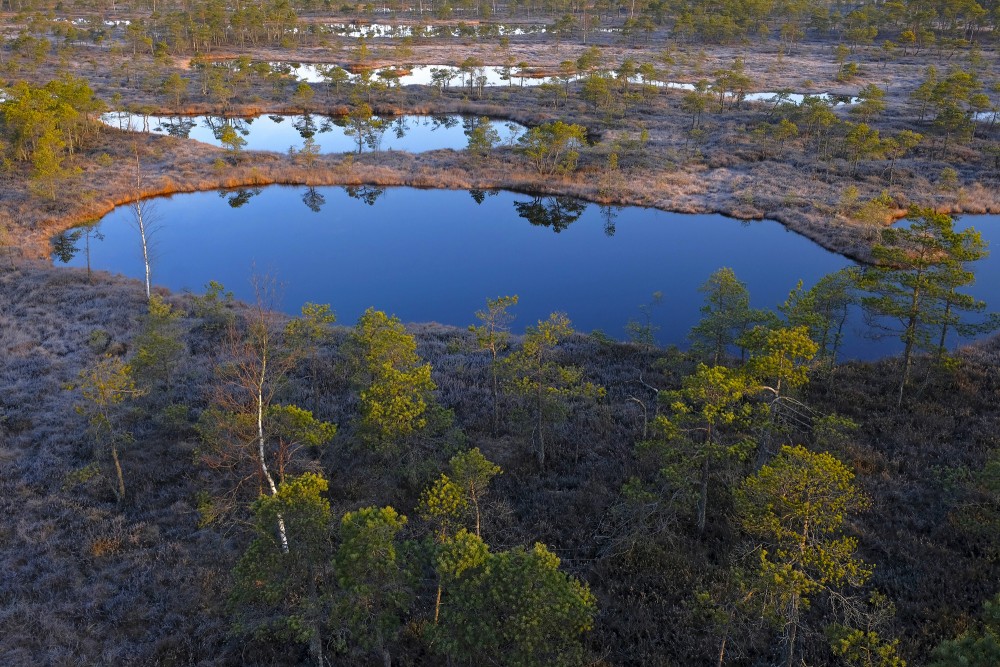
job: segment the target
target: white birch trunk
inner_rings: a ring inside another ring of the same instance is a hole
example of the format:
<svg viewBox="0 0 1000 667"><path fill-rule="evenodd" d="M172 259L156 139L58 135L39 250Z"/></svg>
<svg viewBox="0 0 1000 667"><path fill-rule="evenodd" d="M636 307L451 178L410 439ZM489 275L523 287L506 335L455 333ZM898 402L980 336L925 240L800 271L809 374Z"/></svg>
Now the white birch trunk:
<svg viewBox="0 0 1000 667"><path fill-rule="evenodd" d="M257 384L257 418L258 440L258 453L261 469L273 496L277 496L277 487L268 469L265 454L265 440L263 426L263 386L267 365L267 354L265 349L262 358L261 370L259 380ZM283 553L288 553L289 548L285 524L282 513L277 513L279 535Z"/></svg>

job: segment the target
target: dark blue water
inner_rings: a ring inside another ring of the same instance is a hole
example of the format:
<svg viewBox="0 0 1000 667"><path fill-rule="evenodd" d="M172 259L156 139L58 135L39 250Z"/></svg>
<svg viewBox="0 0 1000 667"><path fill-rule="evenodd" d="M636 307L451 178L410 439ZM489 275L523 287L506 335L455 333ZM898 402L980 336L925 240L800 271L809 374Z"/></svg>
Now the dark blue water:
<svg viewBox="0 0 1000 667"><path fill-rule="evenodd" d="M271 273L284 285L281 308L295 314L305 301L331 304L342 324L352 324L369 305L397 315L404 321L469 325L488 297L519 294L515 327L518 331L557 310L565 311L579 331L599 329L616 338L624 338L627 320L640 317L639 305L648 303L653 292L663 291L663 303L652 311L660 343L686 346L688 329L699 319L703 296L697 289L717 268L728 266L748 286L754 307L775 308L801 278L808 288L821 277L852 263L771 221L744 223L717 215L685 215L640 208L611 209L564 200L509 193L477 193L480 203L468 192L403 188L347 190L340 188L270 187L259 190L196 193L155 200L154 283L176 290L202 292L207 281L217 280L242 299L252 298L249 279L252 271ZM143 274L139 241L127 207L110 213L98 228L105 239L91 242L92 266L140 278ZM845 345L845 356L872 358L893 350L894 346L866 341L858 317ZM974 293L987 300L1000 284L1000 261L985 261ZM995 226L997 217L978 217L974 222ZM86 265L82 250L69 263Z"/></svg>

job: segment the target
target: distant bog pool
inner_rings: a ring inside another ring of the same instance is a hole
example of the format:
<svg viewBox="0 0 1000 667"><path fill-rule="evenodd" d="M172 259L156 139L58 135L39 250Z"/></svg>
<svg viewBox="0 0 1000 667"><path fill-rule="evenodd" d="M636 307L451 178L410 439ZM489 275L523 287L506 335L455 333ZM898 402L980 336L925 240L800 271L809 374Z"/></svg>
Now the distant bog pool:
<svg viewBox="0 0 1000 667"><path fill-rule="evenodd" d="M476 117L456 115L412 115L376 117L359 134L343 116L330 116L318 114L275 114L252 117L196 116L168 116L121 113L107 113L101 118L106 124L121 129L189 138L221 147L224 130L229 126L245 143L241 149L286 152L290 149L300 150L308 137L313 139L319 153L332 153L400 150L414 153L432 150L447 149L461 150L467 148L469 132L481 121ZM488 120L499 136L501 144L512 145L525 129L522 125L508 121Z"/></svg>

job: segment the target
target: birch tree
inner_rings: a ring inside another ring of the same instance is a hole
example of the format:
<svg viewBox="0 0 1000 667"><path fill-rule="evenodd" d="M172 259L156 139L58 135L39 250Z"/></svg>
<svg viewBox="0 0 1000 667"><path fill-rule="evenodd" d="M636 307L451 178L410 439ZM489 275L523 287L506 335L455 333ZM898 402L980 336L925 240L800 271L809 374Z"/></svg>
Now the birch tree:
<svg viewBox="0 0 1000 667"><path fill-rule="evenodd" d="M214 392L212 406L203 413L199 423L199 431L206 446L201 453L202 460L211 467L231 471L236 479L234 494L248 480L257 479L257 495L275 496L299 449L306 446L319 446L329 441L336 432L336 426L315 419L310 411L275 402L276 394L296 360L285 345L279 316L271 309L273 286L266 278L254 277L256 300L249 310L241 331L235 324L229 327L223 360L216 370L218 378ZM282 550L287 553L289 548L286 526L281 512L276 512L276 522Z"/></svg>
<svg viewBox="0 0 1000 667"><path fill-rule="evenodd" d="M151 238L154 231L153 226L153 203L143 198L142 174L138 145L133 146L135 161L135 182L132 195L134 200L131 206L132 220L135 227L139 233L142 254L145 272L145 292L147 301L151 300Z"/></svg>

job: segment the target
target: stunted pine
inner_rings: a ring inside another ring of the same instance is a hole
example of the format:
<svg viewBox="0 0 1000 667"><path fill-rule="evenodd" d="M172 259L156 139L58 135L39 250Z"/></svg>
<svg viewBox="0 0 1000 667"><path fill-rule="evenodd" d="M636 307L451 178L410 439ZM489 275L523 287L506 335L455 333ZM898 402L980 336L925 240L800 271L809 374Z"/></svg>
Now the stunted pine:
<svg viewBox="0 0 1000 667"><path fill-rule="evenodd" d="M711 483L721 477L723 481L731 481L734 466L746 459L754 445L749 434L756 412L750 399L756 391L752 380L742 372L718 366L699 364L694 373L685 378L681 389L665 395L665 402L670 408L670 414L657 416L654 421L654 439L642 445L656 454L659 465L660 493L671 493L682 505L695 505L698 533L705 532Z"/></svg>
<svg viewBox="0 0 1000 667"><path fill-rule="evenodd" d="M695 349L703 354L710 360L712 365L723 364L729 357L730 349L751 326L762 318L762 314L758 311L751 309L749 293L744 283L739 280L731 268L723 267L714 272L699 289L705 296L705 303L700 309L703 318L692 328L689 334Z"/></svg>
<svg viewBox="0 0 1000 667"><path fill-rule="evenodd" d="M475 335L479 348L490 352L491 357L492 403L493 411L492 428L495 437L499 429L500 355L509 347L510 325L515 316L509 312L510 308L518 304L518 295L487 299L487 309L476 311L475 315L481 324L469 328Z"/></svg>
<svg viewBox="0 0 1000 667"><path fill-rule="evenodd" d="M132 366L135 372L146 385L157 387L162 383L164 390L169 394L173 377L177 366L184 356L185 346L181 338L180 313L158 295L154 294L149 300L147 313L144 319L143 328L135 341L136 353L132 361Z"/></svg>
<svg viewBox="0 0 1000 667"><path fill-rule="evenodd" d="M745 481L737 493L737 506L744 531L760 540L761 546L757 578L766 617L783 630L784 664L788 667L795 665L799 647L798 636L803 614L813 597L830 590L863 584L871 575L872 568L856 556L857 539L843 535L843 526L849 515L867 508L871 501L853 484L854 474L829 453L813 453L801 446L785 447L776 458Z"/></svg>
<svg viewBox="0 0 1000 667"><path fill-rule="evenodd" d="M128 427L123 405L128 399L140 397L146 392L137 387L132 377L131 367L118 357L107 356L98 360L86 370L81 371L79 389L83 402L76 406L76 411L87 418L90 433L95 443L95 457L100 461L105 454L110 454L115 473L113 488L118 503L125 500L126 490L121 461L121 450L134 440Z"/></svg>
<svg viewBox="0 0 1000 667"><path fill-rule="evenodd" d="M438 568L446 573L448 604L443 607L439 625L434 630L435 648L459 663L475 664L484 656L503 656L503 663L525 667L565 667L588 664L587 652L582 640L584 634L592 629L597 608L596 599L586 584L560 570L560 559L539 542L531 548L519 547L493 554L479 538L463 531L456 539L452 549L440 556Z"/></svg>
<svg viewBox="0 0 1000 667"><path fill-rule="evenodd" d="M505 360L510 380L509 385L512 391L524 397L534 415L533 435L536 459L540 469L544 468L547 454L546 447L546 430L554 422L566 416L570 400L577 398L597 399L605 394L604 388L584 380L583 371L577 367L558 363L554 357L557 345L574 333L571 323L565 313L552 313L547 320L539 321L537 327L528 327L520 348Z"/></svg>
<svg viewBox="0 0 1000 667"><path fill-rule="evenodd" d="M486 459L477 448L454 456L450 462L450 475L442 474L421 496L418 508L421 518L428 522L432 530L432 549L438 560L455 551L457 534L466 530L462 525L472 511L476 538L481 537L481 512L480 501L487 491L487 487L492 478L501 472L500 467ZM447 573L439 570L434 616L435 624L439 619L443 588Z"/></svg>
<svg viewBox="0 0 1000 667"><path fill-rule="evenodd" d="M876 264L863 272L859 284L868 294L861 300L870 321L887 335L897 336L904 345L896 404L901 405L915 354L921 350L933 350L936 342L943 349L949 328L961 332L961 312L976 312L984 309L980 302L959 291L976 280L968 265L986 256L987 252L980 234L972 229L956 231L951 216L928 209L913 208L908 215L909 226L888 229L883 234L883 243L874 247L872 251Z"/></svg>
<svg viewBox="0 0 1000 667"><path fill-rule="evenodd" d="M426 412L436 386L431 377L431 365L422 362L416 351L416 342L413 336L407 333L399 319L370 307L360 318L350 339L350 347L354 368L354 381L360 388L361 410L359 429L365 442L378 453L389 456L399 453L406 438L425 427L427 423Z"/></svg>
<svg viewBox="0 0 1000 667"><path fill-rule="evenodd" d="M518 151L525 156L539 174L548 175L574 172L582 149L586 144L586 128L579 125L565 123L561 121L555 121L532 128L520 137Z"/></svg>
<svg viewBox="0 0 1000 667"><path fill-rule="evenodd" d="M301 307L301 316L290 321L286 326L284 334L289 345L305 358L309 373L313 412L317 411L319 394L318 384L319 378L319 353L322 345L330 341L332 335L330 327L336 320L336 316L328 304L318 304L307 302Z"/></svg>
<svg viewBox="0 0 1000 667"><path fill-rule="evenodd" d="M330 562L332 545L330 504L323 495L328 489L327 480L317 473L307 473L285 480L273 496L262 496L252 504L255 537L239 561L233 573L235 582L231 597L236 614L235 629L251 634L270 633L279 638L309 645L315 665L324 665L323 634L330 613L333 572ZM290 550L275 537L273 527L279 520L285 523Z"/></svg>
<svg viewBox="0 0 1000 667"><path fill-rule="evenodd" d="M344 514L340 526L340 542L333 559L339 590L334 612L335 617L358 645L375 653L386 667L392 667L391 649L403 627L403 615L411 603L413 594L409 579L403 546L399 534L407 522L407 517L399 514L393 507L368 507Z"/></svg>

